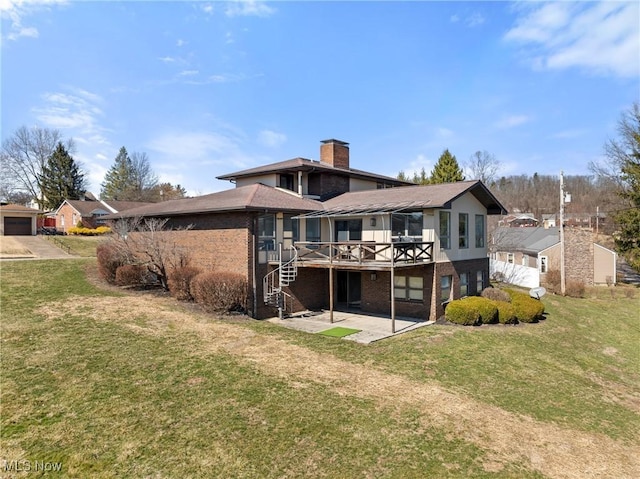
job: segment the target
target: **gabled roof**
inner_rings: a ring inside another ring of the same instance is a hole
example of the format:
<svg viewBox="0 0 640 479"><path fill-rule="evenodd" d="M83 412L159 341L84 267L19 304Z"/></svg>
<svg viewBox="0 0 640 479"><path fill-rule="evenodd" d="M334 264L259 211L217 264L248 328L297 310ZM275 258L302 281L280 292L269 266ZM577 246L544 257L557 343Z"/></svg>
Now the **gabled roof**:
<svg viewBox="0 0 640 479"><path fill-rule="evenodd" d="M410 183L390 177L352 168L345 169L335 167L323 162L311 160L303 158L296 158L274 163L216 177L221 180L237 180L235 179L280 172L295 172L297 171L310 172L314 171L344 175L356 178L380 181L397 186L401 186L412 185Z"/></svg>
<svg viewBox="0 0 640 479"><path fill-rule="evenodd" d="M107 200L108 201L96 200L71 200L67 199L56 209L55 213L57 214L64 204L68 204L74 208L83 217L91 217L97 211L108 213L115 213L133 208L151 204L152 203L125 201Z"/></svg>
<svg viewBox="0 0 640 479"><path fill-rule="evenodd" d="M303 212L316 210L322 208L322 204L318 201L299 197L295 194L281 189L268 186L258 183L197 197L165 201L123 211L117 214L107 215L105 219L114 219L141 216L153 217L174 216L179 215L252 210L256 211L275 210L280 211Z"/></svg>
<svg viewBox="0 0 640 479"><path fill-rule="evenodd" d="M379 210L380 211L414 211L426 208L441 208L450 209L453 201L469 191L487 208L489 214L504 214L508 212L483 183L477 180L438 184L417 186L418 185L395 188L372 190L345 193L322 203L326 212L336 211L343 211L346 215L350 212Z"/></svg>
<svg viewBox="0 0 640 479"><path fill-rule="evenodd" d="M493 234L495 248L500 251L518 251L536 254L558 243L559 243L559 230L555 228L546 229L542 227L527 227L523 228L503 227L497 227Z"/></svg>
<svg viewBox="0 0 640 479"><path fill-rule="evenodd" d="M30 213L35 214L42 213L42 211L21 205L15 204L7 204L5 205L0 205L0 210L4 213L12 213L10 212L19 213Z"/></svg>

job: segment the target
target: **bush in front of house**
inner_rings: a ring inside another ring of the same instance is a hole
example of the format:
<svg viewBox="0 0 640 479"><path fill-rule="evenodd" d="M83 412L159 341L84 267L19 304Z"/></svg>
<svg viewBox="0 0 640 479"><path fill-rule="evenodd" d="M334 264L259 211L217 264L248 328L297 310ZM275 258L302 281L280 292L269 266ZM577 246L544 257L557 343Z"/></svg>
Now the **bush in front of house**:
<svg viewBox="0 0 640 479"><path fill-rule="evenodd" d="M495 304L498 310L498 322L501 324L517 324L518 322L516 307L509 302L501 301L495 301Z"/></svg>
<svg viewBox="0 0 640 479"><path fill-rule="evenodd" d="M560 270L550 270L545 274L544 285L549 291L556 294L560 293L561 275Z"/></svg>
<svg viewBox="0 0 640 479"><path fill-rule="evenodd" d="M191 292L196 302L200 304L207 312L225 313L237 311L246 311L248 285L245 277L239 274L219 272L205 272L197 275L191 282Z"/></svg>
<svg viewBox="0 0 640 479"><path fill-rule="evenodd" d="M193 281L196 276L202 272L198 267L186 266L178 267L170 271L168 277L168 285L170 293L178 300L185 301L189 301L194 300L193 289Z"/></svg>
<svg viewBox="0 0 640 479"><path fill-rule="evenodd" d="M128 263L128 260L124 253L111 242L104 242L97 245L96 251L98 267L98 270L101 276L110 284L116 284L116 273L118 268Z"/></svg>
<svg viewBox="0 0 640 479"><path fill-rule="evenodd" d="M481 320L479 311L464 302L464 299L450 301L445 310L445 317L447 321L461 325L471 325L475 326L481 324Z"/></svg>
<svg viewBox="0 0 640 479"><path fill-rule="evenodd" d="M101 226L94 229L81 226L77 226L75 227L69 228L68 233L70 235L95 236L103 235L111 232L110 228L106 226Z"/></svg>
<svg viewBox="0 0 640 479"><path fill-rule="evenodd" d="M544 305L540 300L535 299L524 293L509 289L506 290L511 297L511 303L515 309L517 319L521 322L530 323L536 322L541 319L543 319Z"/></svg>
<svg viewBox="0 0 640 479"><path fill-rule="evenodd" d="M134 286L147 285L156 283L154 275L150 272L146 266L138 264L127 264L119 266L116 270L115 279L115 284L119 286Z"/></svg>
<svg viewBox="0 0 640 479"><path fill-rule="evenodd" d="M511 300L509 294L502 290L498 288L490 287L486 287L481 293L481 297L489 299L495 301L510 302Z"/></svg>
<svg viewBox="0 0 640 479"><path fill-rule="evenodd" d="M578 281L572 281L567 281L565 288L565 295L574 298L585 298L585 283Z"/></svg>

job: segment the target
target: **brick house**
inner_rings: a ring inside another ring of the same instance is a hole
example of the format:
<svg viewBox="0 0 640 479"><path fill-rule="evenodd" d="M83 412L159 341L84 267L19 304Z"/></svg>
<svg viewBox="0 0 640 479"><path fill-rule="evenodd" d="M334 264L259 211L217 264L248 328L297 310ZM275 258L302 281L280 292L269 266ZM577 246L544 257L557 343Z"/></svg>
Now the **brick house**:
<svg viewBox="0 0 640 479"><path fill-rule="evenodd" d="M80 222L84 227L93 228L106 224L105 216L141 206L147 205L149 203L111 200L106 201L96 199L92 194L87 194L85 198L78 200L65 200L53 213L55 220L55 227L57 231L62 233L67 234L70 228L76 227Z"/></svg>
<svg viewBox="0 0 640 479"><path fill-rule="evenodd" d="M205 269L237 272L246 277L249 284L249 314L256 318L272 317L278 305L288 313L305 310L355 308L367 313L437 319L449 300L479 292L487 285L489 268L486 239L487 215L506 214L505 209L480 181L466 181L448 184L417 186L388 177L350 168L348 144L337 140L322 141L319 161L299 158L221 176L235 183L236 188L199 197L169 201L128 210L106 218L154 217L168 218L170 227L193 226L189 231L170 231L176 242L189 248L193 263Z"/></svg>
<svg viewBox="0 0 640 479"><path fill-rule="evenodd" d="M559 228L534 228L514 229L506 227L501 227L494 230L491 248L491 272L500 271L508 282L525 287L536 287L545 282L548 271L560 271L561 255ZM567 281L576 281L587 285L616 284L616 264L617 256L615 252L594 242L594 235L591 229L565 227L565 276Z"/></svg>

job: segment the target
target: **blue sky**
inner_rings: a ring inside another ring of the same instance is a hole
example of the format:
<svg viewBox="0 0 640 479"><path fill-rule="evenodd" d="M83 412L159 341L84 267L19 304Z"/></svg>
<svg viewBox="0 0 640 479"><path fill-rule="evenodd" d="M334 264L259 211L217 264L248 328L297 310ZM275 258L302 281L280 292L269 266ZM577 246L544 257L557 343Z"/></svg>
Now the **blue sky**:
<svg viewBox="0 0 640 479"><path fill-rule="evenodd" d="M214 177L246 168L296 157L318 159L320 140L335 138L350 142L352 167L389 175L425 168L428 173L446 147L463 163L477 150L489 150L501 163L501 174L588 174L588 162L601 158L603 142L614 136L619 115L640 99L640 7L638 2L291 2L234 1L230 2L97 2L0 0L2 15L1 76L3 141L22 125L56 128L77 142L75 158L81 162L95 194L122 145L131 152L146 152L159 179L183 185L192 194L205 194L233 186Z"/></svg>

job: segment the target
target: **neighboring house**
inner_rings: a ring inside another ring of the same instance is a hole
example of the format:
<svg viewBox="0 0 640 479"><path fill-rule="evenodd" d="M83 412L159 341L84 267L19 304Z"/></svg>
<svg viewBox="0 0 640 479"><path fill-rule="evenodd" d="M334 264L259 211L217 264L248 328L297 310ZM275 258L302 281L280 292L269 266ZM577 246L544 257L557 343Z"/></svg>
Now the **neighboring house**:
<svg viewBox="0 0 640 479"><path fill-rule="evenodd" d="M119 201L111 200L98 200L92 195L87 195L83 200L64 200L62 204L57 208L53 214L55 217L55 227L57 231L66 234L70 228L76 227L80 222L84 227L93 228L107 224L103 218L108 215L149 204L142 202Z"/></svg>
<svg viewBox="0 0 640 479"><path fill-rule="evenodd" d="M544 214L542 215L543 227L546 228L556 228L557 226L557 219L556 214Z"/></svg>
<svg viewBox="0 0 640 479"><path fill-rule="evenodd" d="M507 282L525 287L536 287L545 281L547 273L552 270L560 271L561 251L559 232L558 228L528 228L518 229L499 226L492 234L491 257L491 274L500 273ZM594 242L593 232L589 229L575 228L565 228L565 276L567 281L577 281L587 285L616 284L616 253Z"/></svg>
<svg viewBox="0 0 640 479"><path fill-rule="evenodd" d="M520 227L534 227L538 226L538 222L532 213L520 213L518 214L509 215L499 221L499 226Z"/></svg>
<svg viewBox="0 0 640 479"><path fill-rule="evenodd" d="M478 293L488 284L489 265L486 237L487 215L507 214L505 209L480 181L471 181L425 186L412 185L395 179L350 168L348 144L337 140L322 141L320 162L299 158L218 177L236 182L236 188L195 198L174 200L125 211L106 218L150 217L169 218L168 226L177 228L191 225L191 229L171 232L171 239L191 252L192 264L204 269L239 273L247 279L249 286L249 314L257 319L274 316L274 304L279 304L288 312L341 308L356 308L363 312L426 319L438 319L451 299Z"/></svg>
<svg viewBox="0 0 640 479"><path fill-rule="evenodd" d="M0 205L0 221L1 235L9 236L10 235L37 235L37 221L38 215L43 213L39 210L15 204Z"/></svg>

